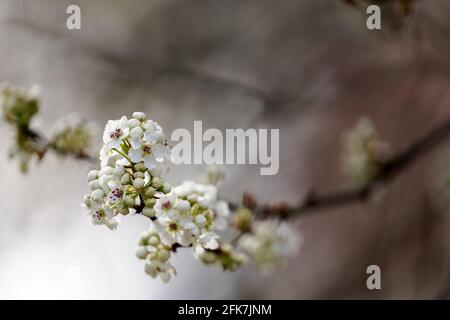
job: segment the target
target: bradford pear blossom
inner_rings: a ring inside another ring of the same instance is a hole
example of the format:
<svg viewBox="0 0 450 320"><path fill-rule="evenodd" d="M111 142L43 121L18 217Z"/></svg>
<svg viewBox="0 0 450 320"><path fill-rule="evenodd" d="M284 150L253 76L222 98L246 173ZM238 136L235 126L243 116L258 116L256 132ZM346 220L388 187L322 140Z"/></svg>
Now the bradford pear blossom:
<svg viewBox="0 0 450 320"><path fill-rule="evenodd" d="M138 163L143 161L147 168L152 169L158 168L164 160L170 160L170 148L166 146L159 144L152 145L148 142L144 142L138 146L130 149L128 155L130 160L134 163ZM133 145L136 146L135 142Z"/></svg>
<svg viewBox="0 0 450 320"><path fill-rule="evenodd" d="M148 170L154 170L151 175L160 175L164 170L166 164L171 161L171 149L167 144L161 127L155 121L146 118L148 117L142 112L135 112L132 119L128 119L124 116L119 120L110 120L106 126L103 136L104 145L100 153L100 158L102 166L109 165L119 159L124 163L129 163L134 164L143 162Z"/></svg>
<svg viewBox="0 0 450 320"><path fill-rule="evenodd" d="M123 141L127 138L129 134L129 130L128 121L127 117L123 116L120 120L109 120L105 128L103 136L103 141L108 149L118 148Z"/></svg>
<svg viewBox="0 0 450 320"><path fill-rule="evenodd" d="M123 117L119 120L109 121L103 134L104 144L100 152L101 168L97 171L91 171L88 175L88 180L91 191L85 198L84 204L90 211L90 215L96 224L104 224L109 227L116 224L110 224L111 220L120 215L125 215L138 212L150 218L155 217L156 213L153 208L157 199L171 191L172 185L158 176L162 172L157 170L155 164L164 164L170 157L170 150L164 141L154 141L153 146L144 140L144 131L143 124L148 121L144 113L134 113L133 118L129 119ZM139 138L141 140L140 147L134 150L133 146ZM142 152L140 156L135 155L140 151L144 151L148 147L148 154ZM99 212L102 219L97 219ZM147 160L151 155L152 161Z"/></svg>
<svg viewBox="0 0 450 320"><path fill-rule="evenodd" d="M245 233L239 240L239 248L248 255L257 268L263 271L270 271L282 265L285 260L293 255L297 252L302 240L297 231L290 224L276 220L262 220L253 222L251 232Z"/></svg>
<svg viewBox="0 0 450 320"><path fill-rule="evenodd" d="M207 265L218 265L225 271L234 271L248 261L247 257L235 247L228 243L221 243L218 235L214 233L206 233L199 238L194 246L194 256Z"/></svg>
<svg viewBox="0 0 450 320"><path fill-rule="evenodd" d="M171 192L160 197L156 202L154 208L158 222L161 226L161 230L165 233L171 243L177 243L183 246L188 246L194 243L202 234L215 230L217 221L219 227L223 227L226 223L226 219L228 214L228 205L217 200L217 190L215 186L202 184L191 181L187 181L182 184L173 188Z"/></svg>
<svg viewBox="0 0 450 320"><path fill-rule="evenodd" d="M170 263L172 245L165 243L158 230L153 223L151 224L149 230L141 235L138 248L136 254L138 258L146 261L145 268L146 273L153 278L159 277L162 282L168 282L172 276L176 275L176 270Z"/></svg>
<svg viewBox="0 0 450 320"><path fill-rule="evenodd" d="M382 141L381 141L375 128L372 122L368 118L363 118L358 121L355 128L346 133L344 137L344 148L342 158L344 171L352 180L355 185L362 185L368 183L375 177L376 177L383 164L387 159L390 153L390 149L389 145Z"/></svg>

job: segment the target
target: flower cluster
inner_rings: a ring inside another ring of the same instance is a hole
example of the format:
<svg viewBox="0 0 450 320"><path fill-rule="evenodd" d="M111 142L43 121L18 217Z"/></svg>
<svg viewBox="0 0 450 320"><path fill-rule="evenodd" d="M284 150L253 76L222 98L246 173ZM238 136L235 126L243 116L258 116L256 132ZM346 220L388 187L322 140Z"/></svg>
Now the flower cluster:
<svg viewBox="0 0 450 320"><path fill-rule="evenodd" d="M231 243L221 243L219 236L212 232L201 235L195 245L194 250L194 256L207 265L218 265L225 271L234 271L245 263L247 262L247 257L236 249Z"/></svg>
<svg viewBox="0 0 450 320"><path fill-rule="evenodd" d="M146 273L153 278L159 277L165 283L169 281L172 275L176 275L176 270L169 262L171 255L172 246L164 243L161 238L158 230L152 224L148 231L142 234L139 240L139 246L136 254L138 258L146 261L145 268Z"/></svg>
<svg viewBox="0 0 450 320"><path fill-rule="evenodd" d="M150 170L152 175L156 176L160 176L164 169L168 161L171 161L171 150L167 143L161 127L154 121L150 119L142 112L135 112L132 119L128 119L124 116L119 120L114 121L109 120L104 131L103 138L104 145L100 152L101 165L104 166L112 164L119 160L126 160L130 163L143 163L148 170Z"/></svg>
<svg viewBox="0 0 450 320"><path fill-rule="evenodd" d="M163 132L157 123L149 120L144 113L136 112L131 120L124 117L116 121L109 121L104 132L104 145L100 153L101 169L90 171L88 175L89 186L91 190L84 200L84 206L89 209L91 219L94 224L103 224L113 230L117 225L118 215L125 215L138 212L151 218L155 216L154 206L158 198L171 190L172 186L163 180L159 176L165 164L170 158L170 149L165 142Z"/></svg>
<svg viewBox="0 0 450 320"><path fill-rule="evenodd" d="M388 145L380 140L376 130L371 121L367 118L363 118L356 124L355 128L348 132L345 136L343 155L343 167L345 172L355 185L363 185L369 182L378 175L382 166L387 159L390 153L390 149Z"/></svg>
<svg viewBox="0 0 450 320"><path fill-rule="evenodd" d="M301 244L302 240L297 231L289 224L275 220L263 220L253 222L251 232L243 235L239 240L239 248L247 255L257 268L263 271L271 271L278 267L288 258L294 255L298 250Z"/></svg>
<svg viewBox="0 0 450 320"><path fill-rule="evenodd" d="M35 156L40 159L46 151L37 143L36 139L29 139L33 134L30 129L30 124L33 118L39 112L39 101L38 97L39 89L35 86L28 90L5 85L0 86L0 108L2 111L4 120L15 127L15 144L10 148L10 157L17 157L19 160L21 171L26 173L30 160Z"/></svg>
<svg viewBox="0 0 450 320"><path fill-rule="evenodd" d="M111 229L116 228L120 216L132 213L138 213L150 219L150 229L139 238L139 246L136 254L139 259L145 260L145 272L150 276L167 282L177 273L170 261L173 252L182 247L190 247L197 259L208 265L216 265L225 270L233 271L251 259L258 267L278 265L280 260L293 251L297 242L288 236L289 227L272 223L254 222L250 208L245 213L242 208L236 212L237 219L230 219L229 204L218 199L217 185L223 176L217 168L209 171L202 182L186 181L174 188L161 177L171 157L170 148L167 144L161 127L141 112L136 112L131 119L124 117L118 120L108 122L103 135L104 144L100 152L101 169L89 171L88 178L90 193L84 198L84 206L89 209L89 216L94 225L105 225ZM221 239L218 233L231 227L244 233L235 246Z"/></svg>
<svg viewBox="0 0 450 320"><path fill-rule="evenodd" d="M187 181L173 188L170 192L160 195L153 208L154 212L151 231L158 237L158 244L162 250L174 250L179 247L193 247L195 256L204 262L209 264L217 261L226 270L234 269L242 262L231 250L219 243L219 236L214 231L225 229L228 225L229 208L227 203L217 199L217 189L214 185L198 183L193 181ZM171 265L167 265L166 254L160 259L159 254L154 254L154 248L144 250L140 244L138 256L147 258L146 270L153 278L163 272L163 282L167 277L167 272L175 275L175 271ZM206 253L220 258L215 260L205 258Z"/></svg>
<svg viewBox="0 0 450 320"><path fill-rule="evenodd" d="M192 181L187 181L173 188L171 192L160 197L156 202L154 207L157 219L157 225L167 242L172 244L177 243L182 246L190 246L203 234L214 231L216 229L223 230L227 225L227 219L229 214L227 202L217 201L217 190L216 186L203 184Z"/></svg>

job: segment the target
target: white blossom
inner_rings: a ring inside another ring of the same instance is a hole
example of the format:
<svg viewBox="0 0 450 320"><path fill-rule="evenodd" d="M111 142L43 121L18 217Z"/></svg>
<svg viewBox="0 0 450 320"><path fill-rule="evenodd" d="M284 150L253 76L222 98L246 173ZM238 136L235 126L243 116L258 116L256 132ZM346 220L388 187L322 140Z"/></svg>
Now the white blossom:
<svg viewBox="0 0 450 320"><path fill-rule="evenodd" d="M290 224L273 219L274 220L266 220L256 221L252 224L252 228L251 232L244 234L239 240L239 248L248 255L257 268L263 271L270 271L282 265L286 259L295 255L300 247L302 240L297 231Z"/></svg>
<svg viewBox="0 0 450 320"><path fill-rule="evenodd" d="M162 230L169 239L171 243L178 243L184 246L188 246L192 244L201 236L216 229L216 221L218 222L218 226L223 227L228 214L228 206L226 202L217 201L217 190L215 186L202 184L191 181L187 181L182 184L173 188L171 192L160 197L156 202L154 207L155 213Z"/></svg>
<svg viewBox="0 0 450 320"><path fill-rule="evenodd" d="M118 148L123 141L128 137L129 133L128 121L127 117L123 116L120 120L109 120L105 128L103 136L103 141L108 150L114 148Z"/></svg>
<svg viewBox="0 0 450 320"><path fill-rule="evenodd" d="M106 125L103 136L104 145L100 151L101 166L99 170L91 171L88 175L90 193L85 197L84 206L89 209L89 215L95 224L105 224L111 229L117 226L117 216L138 212L152 219L156 214L153 208L156 202L156 198L167 193L171 190L171 185L160 177L154 176L163 172L161 167L167 163L170 158L170 149L162 139L157 139L150 142L145 140L144 133L153 130L157 133L158 137L164 137L161 128L156 123L150 120L143 113L135 113L131 120L124 116L118 120L110 120ZM139 146L137 149L132 146ZM148 125L151 121L152 126Z"/></svg>

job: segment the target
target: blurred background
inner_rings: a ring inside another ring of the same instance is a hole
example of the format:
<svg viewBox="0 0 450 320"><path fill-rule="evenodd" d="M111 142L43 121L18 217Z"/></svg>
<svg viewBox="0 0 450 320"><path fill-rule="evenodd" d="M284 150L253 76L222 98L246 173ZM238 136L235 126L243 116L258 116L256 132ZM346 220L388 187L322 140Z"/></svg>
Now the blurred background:
<svg viewBox="0 0 450 320"><path fill-rule="evenodd" d="M341 134L363 116L371 117L383 140L391 144L394 151L403 150L450 116L449 101L450 67L450 4L447 0L412 1L412 11L405 16L397 1L382 1L382 29L371 31L366 28L365 3L356 8L340 0L226 0L132 0L59 1L53 0L0 0L0 81L22 86L40 84L42 91L42 108L35 126L45 134L60 117L75 113L99 126L93 154L100 147L102 129L106 121L138 110L146 112L159 122L168 134L177 128L193 129L193 120L202 120L204 128L280 128L280 170L276 176L260 176L258 166L225 166L226 180L220 192L224 198L238 200L245 190L253 192L260 201L285 200L296 203L311 190L325 192L349 185L340 169ZM200 265L190 253L180 250L174 262L179 274L167 285L144 275L142 262L135 258L136 242L148 223L144 217L126 217L116 231L90 226L80 203L88 188L85 177L91 165L51 155L23 176L7 155L12 132L3 122L0 129L0 298L173 299L271 298L276 299L363 298L448 298L450 281L449 217L445 209L435 206L429 190L438 153L429 154L409 167L367 202L317 212L295 220L305 239L298 254L285 269L264 276L250 269L228 274ZM170 172L167 178L175 184L203 172L203 166L176 166ZM66 9L71 3L81 6L81 30L68 30ZM372 264L380 265L382 290L368 290L366 268Z"/></svg>

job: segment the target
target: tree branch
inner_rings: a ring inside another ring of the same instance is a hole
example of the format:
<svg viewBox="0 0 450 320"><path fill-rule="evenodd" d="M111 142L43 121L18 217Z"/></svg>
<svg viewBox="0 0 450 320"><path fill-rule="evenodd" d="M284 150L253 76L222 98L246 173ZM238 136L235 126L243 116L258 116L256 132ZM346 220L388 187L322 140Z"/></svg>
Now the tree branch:
<svg viewBox="0 0 450 320"><path fill-rule="evenodd" d="M339 190L324 194L316 194L312 193L308 196L299 204L294 206L290 206L280 202L257 207L253 210L261 217L278 217L284 219L305 214L312 211L340 206L366 200L367 198L379 184L390 181L407 168L410 164L424 155L445 139L450 133L450 117L445 122L433 129L427 134L402 152L394 156L383 164L378 175L367 184L361 187ZM48 140L39 133L30 129L26 133L30 139L41 142L47 150L58 151ZM72 157L77 160L80 160L95 164L98 162L97 158L85 153L67 153L67 155ZM230 207L233 211L242 205L231 202Z"/></svg>
<svg viewBox="0 0 450 320"><path fill-rule="evenodd" d="M379 173L371 182L361 187L354 189L348 189L335 191L327 194L320 195L310 194L303 202L296 206L290 207L286 205L278 203L279 204L265 206L258 208L257 212L264 215L272 215L277 214L282 218L286 218L305 214L313 210L335 207L356 202L363 201L371 194L377 185L390 181L403 171L413 162L417 160L423 155L432 150L437 144L445 139L450 133L450 119L447 119L444 123L430 131L429 133L405 150L390 159L383 164Z"/></svg>

